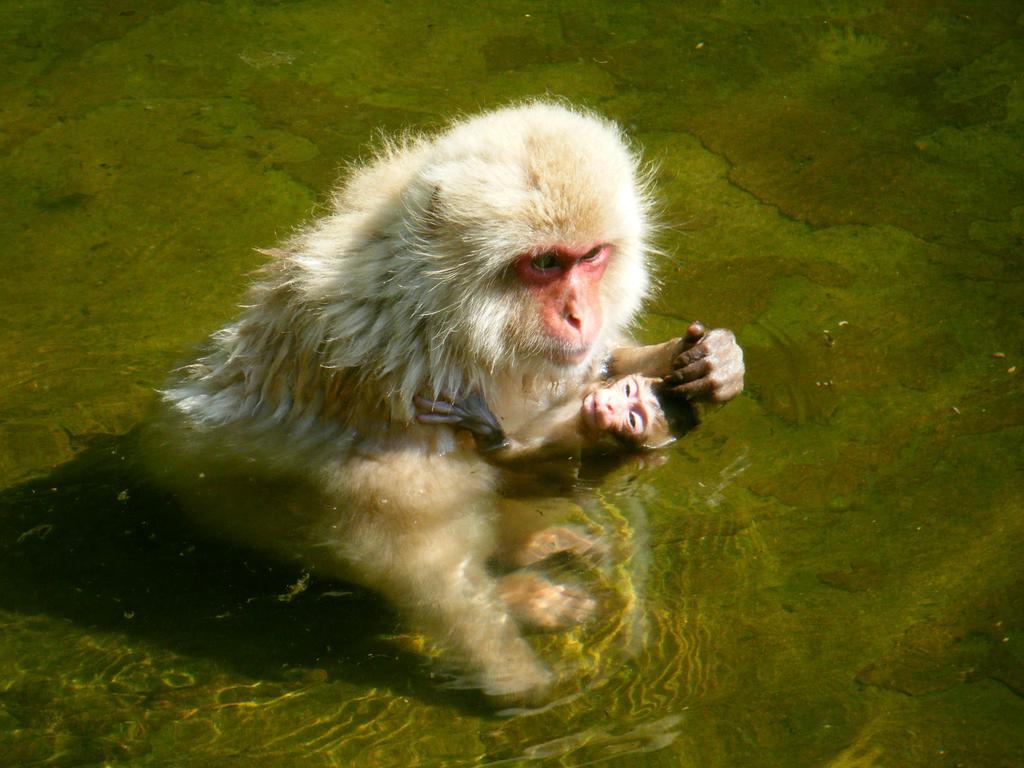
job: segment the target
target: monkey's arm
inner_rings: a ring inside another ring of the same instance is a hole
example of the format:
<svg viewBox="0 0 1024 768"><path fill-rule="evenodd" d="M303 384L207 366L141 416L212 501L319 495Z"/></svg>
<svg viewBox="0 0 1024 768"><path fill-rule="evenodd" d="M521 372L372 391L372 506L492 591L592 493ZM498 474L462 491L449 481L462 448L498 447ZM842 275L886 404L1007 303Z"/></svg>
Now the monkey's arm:
<svg viewBox="0 0 1024 768"><path fill-rule="evenodd" d="M700 322L690 323L685 335L660 344L641 347L619 347L613 351L608 367L609 375L614 376L631 373L654 377L664 377L667 385L674 391L693 400L706 400L712 402L725 402L741 392L743 388L745 370L742 350L736 342L734 334L725 328L707 331Z"/></svg>
<svg viewBox="0 0 1024 768"><path fill-rule="evenodd" d="M672 362L679 353L682 339L676 338L660 344L636 347L622 346L613 349L608 363L607 375L612 378L630 374L636 374L653 378L664 377L672 371Z"/></svg>
<svg viewBox="0 0 1024 768"><path fill-rule="evenodd" d="M686 334L659 344L638 347L622 346L613 349L608 364L608 376L615 377L628 374L635 374L655 378L661 378L671 374L676 367L676 361L682 353L697 345L706 336L706 330L702 323L694 322L688 326Z"/></svg>

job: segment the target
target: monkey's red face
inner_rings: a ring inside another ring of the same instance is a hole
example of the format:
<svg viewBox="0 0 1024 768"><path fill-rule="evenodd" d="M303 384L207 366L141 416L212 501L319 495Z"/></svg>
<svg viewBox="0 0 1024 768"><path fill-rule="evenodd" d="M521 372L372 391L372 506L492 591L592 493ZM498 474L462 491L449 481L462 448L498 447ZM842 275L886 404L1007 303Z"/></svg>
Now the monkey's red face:
<svg viewBox="0 0 1024 768"><path fill-rule="evenodd" d="M606 243L580 247L554 246L539 252L523 255L515 263L516 274L536 299L543 332L549 339L548 356L557 365L575 365L585 361L601 331L603 316L599 287L612 248Z"/></svg>

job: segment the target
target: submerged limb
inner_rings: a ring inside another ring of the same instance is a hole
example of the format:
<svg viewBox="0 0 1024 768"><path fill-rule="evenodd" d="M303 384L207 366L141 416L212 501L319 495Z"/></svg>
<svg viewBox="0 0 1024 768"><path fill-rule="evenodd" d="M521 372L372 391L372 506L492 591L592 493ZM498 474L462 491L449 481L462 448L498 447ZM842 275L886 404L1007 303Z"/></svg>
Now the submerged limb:
<svg viewBox="0 0 1024 768"><path fill-rule="evenodd" d="M596 612L597 602L580 588L552 582L540 574L530 571L517 571L500 578L498 586L498 594L516 619L525 626L546 631L556 631L584 622Z"/></svg>
<svg viewBox="0 0 1024 768"><path fill-rule="evenodd" d="M600 561L607 553L607 546L599 539L590 536L572 526L555 526L533 532L503 553L502 561L513 567L523 567L537 563L558 554L565 553L590 561Z"/></svg>

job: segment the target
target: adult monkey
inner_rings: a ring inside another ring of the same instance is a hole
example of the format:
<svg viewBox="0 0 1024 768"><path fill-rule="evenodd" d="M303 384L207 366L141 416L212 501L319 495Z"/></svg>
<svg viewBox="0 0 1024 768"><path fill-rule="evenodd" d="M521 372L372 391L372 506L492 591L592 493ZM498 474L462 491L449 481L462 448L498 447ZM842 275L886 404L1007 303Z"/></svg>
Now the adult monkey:
<svg viewBox="0 0 1024 768"><path fill-rule="evenodd" d="M496 536L490 512L496 472L472 450L460 446L451 428L416 424L413 398L480 394L510 429L607 371L664 374L675 366L681 387L712 400L727 399L742 387L742 356L730 333L714 330L693 346L677 339L649 349L622 347L623 333L647 293L648 196L634 156L613 124L556 103L529 102L457 122L438 135L387 144L374 160L354 170L334 199L331 211L285 242L252 290L242 315L213 335L197 362L178 371L164 392L157 432L159 468L207 524L237 539L381 592L416 626L445 644L486 695L523 700L544 692L552 678L522 637L513 615L531 615L510 602L543 596L547 625L576 620L586 612L578 594L539 581L536 590L503 590L485 566Z"/></svg>

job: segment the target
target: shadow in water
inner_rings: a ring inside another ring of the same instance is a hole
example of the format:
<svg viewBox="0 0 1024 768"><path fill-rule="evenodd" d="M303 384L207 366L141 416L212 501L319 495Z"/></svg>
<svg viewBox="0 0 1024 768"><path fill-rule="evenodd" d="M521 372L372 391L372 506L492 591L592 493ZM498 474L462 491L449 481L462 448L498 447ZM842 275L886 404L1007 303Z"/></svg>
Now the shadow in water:
<svg viewBox="0 0 1024 768"><path fill-rule="evenodd" d="M436 699L444 696L474 709L478 702L464 691L441 691L429 681L421 658L404 652L383 637L398 630L397 618L378 597L358 587L310 578L297 567L273 561L258 553L207 537L190 527L172 495L148 482L141 468L137 432L121 437L93 437L76 458L46 476L0 491L0 608L29 615L42 614L67 618L83 627L143 637L179 653L212 659L248 677L274 680L290 668L318 668L360 686L387 686L400 694Z"/></svg>

